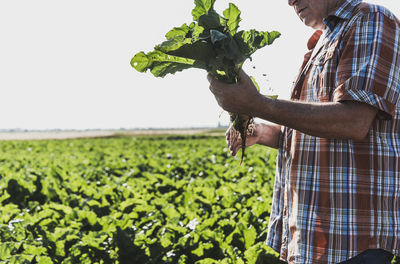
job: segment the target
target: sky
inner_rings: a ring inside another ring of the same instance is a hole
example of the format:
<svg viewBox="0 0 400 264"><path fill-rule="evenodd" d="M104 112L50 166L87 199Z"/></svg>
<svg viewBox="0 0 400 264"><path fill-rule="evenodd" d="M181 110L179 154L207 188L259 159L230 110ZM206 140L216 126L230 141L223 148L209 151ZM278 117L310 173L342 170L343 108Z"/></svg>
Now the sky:
<svg viewBox="0 0 400 264"><path fill-rule="evenodd" d="M155 78L149 73L139 73L130 66L130 59L140 51L149 52L156 45L165 40L165 34L172 28L192 21L191 12L195 4L190 0L148 1L130 0L16 0L0 2L0 108L0 129L105 129L214 127L220 124L227 126L229 118L218 105L209 90L205 71L192 69L162 78ZM215 9L220 13L228 7L229 2L235 3L242 12L241 29L256 29L260 31L279 31L282 35L275 43L256 52L252 61L247 61L244 66L245 71L256 78L263 94L277 94L280 98L287 99L306 50L306 43L313 30L303 25L286 1L258 0L216 0ZM400 0L370 0L370 2L384 5L400 17Z"/></svg>

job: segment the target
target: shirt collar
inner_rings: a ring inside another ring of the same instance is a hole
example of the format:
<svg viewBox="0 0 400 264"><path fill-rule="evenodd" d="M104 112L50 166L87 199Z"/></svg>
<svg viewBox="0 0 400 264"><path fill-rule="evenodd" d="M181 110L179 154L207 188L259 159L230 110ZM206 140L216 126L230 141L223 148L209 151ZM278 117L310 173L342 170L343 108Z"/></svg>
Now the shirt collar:
<svg viewBox="0 0 400 264"><path fill-rule="evenodd" d="M313 50L318 42L323 32L319 30L315 31L313 35L312 35L308 41L307 46L307 47L309 50Z"/></svg>
<svg viewBox="0 0 400 264"><path fill-rule="evenodd" d="M327 17L328 18L324 19L324 24L329 28L332 32L334 28L339 20L346 20L350 19L354 9L358 4L362 2L362 0L344 0L342 4L338 7L330 12Z"/></svg>

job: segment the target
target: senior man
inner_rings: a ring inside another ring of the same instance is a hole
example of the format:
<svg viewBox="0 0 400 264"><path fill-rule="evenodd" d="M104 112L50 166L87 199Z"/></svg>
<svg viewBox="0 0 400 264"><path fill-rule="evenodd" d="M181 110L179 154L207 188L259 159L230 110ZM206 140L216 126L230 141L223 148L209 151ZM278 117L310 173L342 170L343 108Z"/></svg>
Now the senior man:
<svg viewBox="0 0 400 264"><path fill-rule="evenodd" d="M221 107L230 112L243 114L267 120L275 124L257 124L255 132L248 140L248 145L257 144L278 148L277 168L267 244L279 252L281 259L289 263L389 263L394 255L400 255L400 46L400 23L390 11L380 6L364 3L359 0L288 0L304 24L317 30L308 42L310 52L306 54L299 76L293 87L290 101L266 98L260 95L247 75L241 70L239 83L231 85L220 82L209 76L210 88ZM227 134L227 141L233 155L241 148L240 141L230 130Z"/></svg>

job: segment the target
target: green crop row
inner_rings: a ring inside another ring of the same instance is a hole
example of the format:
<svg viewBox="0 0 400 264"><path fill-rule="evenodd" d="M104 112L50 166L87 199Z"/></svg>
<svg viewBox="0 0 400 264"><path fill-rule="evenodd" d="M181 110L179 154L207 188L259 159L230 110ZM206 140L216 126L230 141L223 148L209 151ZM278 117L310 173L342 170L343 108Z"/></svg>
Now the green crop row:
<svg viewBox="0 0 400 264"><path fill-rule="evenodd" d="M181 137L147 137L127 138L31 141L16 141L0 142L0 261L7 263L139 263L278 263L276 254L264 244L267 233L268 218L271 204L276 152L270 149L257 146L248 149L244 164L239 165L240 160L231 157L222 137Z"/></svg>

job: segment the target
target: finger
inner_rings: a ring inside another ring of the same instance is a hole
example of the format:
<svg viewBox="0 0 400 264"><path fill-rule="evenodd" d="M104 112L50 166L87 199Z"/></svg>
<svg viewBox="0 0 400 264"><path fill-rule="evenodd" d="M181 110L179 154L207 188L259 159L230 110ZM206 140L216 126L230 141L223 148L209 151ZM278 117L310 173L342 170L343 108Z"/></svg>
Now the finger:
<svg viewBox="0 0 400 264"><path fill-rule="evenodd" d="M242 145L241 146L241 141L239 140L237 141L236 141L234 145L232 147L232 151L236 156L236 154L241 147Z"/></svg>
<svg viewBox="0 0 400 264"><path fill-rule="evenodd" d="M225 133L225 137L227 142L229 141L230 137L230 127Z"/></svg>
<svg viewBox="0 0 400 264"><path fill-rule="evenodd" d="M230 140L228 142L228 146L231 151L232 149L233 145L234 147L235 142L236 141L232 139L234 138L230 138Z"/></svg>
<svg viewBox="0 0 400 264"><path fill-rule="evenodd" d="M235 156L237 152L237 146L236 142L232 142L232 143L230 147L230 151L232 156Z"/></svg>
<svg viewBox="0 0 400 264"><path fill-rule="evenodd" d="M231 154L233 157L236 156L237 151L236 150L232 150L231 153Z"/></svg>
<svg viewBox="0 0 400 264"><path fill-rule="evenodd" d="M235 145L235 146L232 152L233 152L233 156L236 156L237 152L242 148L241 145L242 144L237 144L239 145Z"/></svg>
<svg viewBox="0 0 400 264"><path fill-rule="evenodd" d="M233 129L231 129L230 134L230 145L233 146L238 139L238 133Z"/></svg>
<svg viewBox="0 0 400 264"><path fill-rule="evenodd" d="M228 146L231 153L232 155L234 153L235 145L236 145L236 141L234 141L230 140Z"/></svg>
<svg viewBox="0 0 400 264"><path fill-rule="evenodd" d="M237 150L236 148L232 148L231 150L231 154L232 156L236 156Z"/></svg>
<svg viewBox="0 0 400 264"><path fill-rule="evenodd" d="M230 128L227 132L227 138L226 136L228 143L228 145L230 145L232 140L232 132Z"/></svg>
<svg viewBox="0 0 400 264"><path fill-rule="evenodd" d="M230 138L229 147L231 151L233 151L237 145L240 140L238 139L240 138L238 138L236 133L233 134L235 135Z"/></svg>

